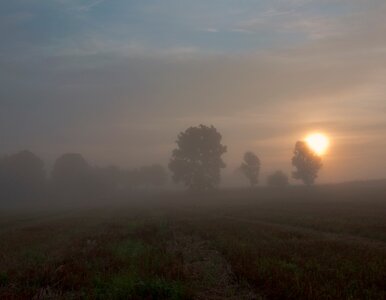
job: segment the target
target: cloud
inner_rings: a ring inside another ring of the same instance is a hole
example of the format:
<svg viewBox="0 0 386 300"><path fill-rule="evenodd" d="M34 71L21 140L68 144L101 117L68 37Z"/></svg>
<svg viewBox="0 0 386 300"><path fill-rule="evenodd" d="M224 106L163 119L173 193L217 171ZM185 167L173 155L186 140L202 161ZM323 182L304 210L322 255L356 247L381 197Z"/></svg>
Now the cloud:
<svg viewBox="0 0 386 300"><path fill-rule="evenodd" d="M73 9L74 9L81 12L87 12L89 11L96 6L106 1L104 0L95 0L90 2L86 4L79 4L73 7Z"/></svg>

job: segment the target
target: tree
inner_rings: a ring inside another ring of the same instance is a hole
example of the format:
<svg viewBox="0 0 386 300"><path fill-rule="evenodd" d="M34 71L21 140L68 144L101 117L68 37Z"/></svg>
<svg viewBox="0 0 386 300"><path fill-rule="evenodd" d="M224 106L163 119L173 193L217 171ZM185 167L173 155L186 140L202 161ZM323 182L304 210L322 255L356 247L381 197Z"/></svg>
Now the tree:
<svg viewBox="0 0 386 300"><path fill-rule="evenodd" d="M75 153L67 153L59 157L55 162L52 172L52 180L60 182L70 182L77 181L81 178L83 178L89 175L91 168L87 162L81 154Z"/></svg>
<svg viewBox="0 0 386 300"><path fill-rule="evenodd" d="M244 155L244 160L240 168L242 172L249 181L251 186L253 187L258 184L258 179L260 168L260 161L258 157L252 152L246 152Z"/></svg>
<svg viewBox="0 0 386 300"><path fill-rule="evenodd" d="M5 157L0 160L0 198L9 198L11 202L14 198L21 199L33 198L41 196L44 188L46 178L43 161L30 151L25 150L18 153Z"/></svg>
<svg viewBox="0 0 386 300"><path fill-rule="evenodd" d="M58 158L55 162L51 175L51 177L55 191L61 195L67 197L77 197L90 196L94 192L97 180L91 167L83 157L81 154L73 153L67 153Z"/></svg>
<svg viewBox="0 0 386 300"><path fill-rule="evenodd" d="M274 187L281 187L288 186L289 182L288 176L283 172L281 171L277 171L268 176L267 181L268 185Z"/></svg>
<svg viewBox="0 0 386 300"><path fill-rule="evenodd" d="M295 146L294 155L292 159L292 165L297 169L293 174L293 178L301 180L307 185L312 185L317 177L318 173L322 166L322 160L320 156L319 156L313 151L308 147L306 143L302 141L298 141Z"/></svg>
<svg viewBox="0 0 386 300"><path fill-rule="evenodd" d="M221 157L227 150L226 146L221 144L222 135L212 126L199 125L198 127L189 127L186 131L179 134L176 141L177 147L172 153L172 157L169 164L169 168L173 174L172 178L177 183L182 182L190 189L200 191L210 190L216 187L220 182L220 170L226 166Z"/></svg>

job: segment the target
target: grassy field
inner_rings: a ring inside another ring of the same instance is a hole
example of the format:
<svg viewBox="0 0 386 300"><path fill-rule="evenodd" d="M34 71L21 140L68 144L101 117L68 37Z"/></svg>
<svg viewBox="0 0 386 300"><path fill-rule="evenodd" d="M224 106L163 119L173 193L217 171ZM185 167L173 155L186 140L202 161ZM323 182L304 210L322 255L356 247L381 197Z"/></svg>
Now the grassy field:
<svg viewBox="0 0 386 300"><path fill-rule="evenodd" d="M326 186L310 188L294 187L284 189L228 190L203 196L164 192L160 195L139 196L112 203L104 207L20 213L3 211L0 215L0 299L386 299L386 184L380 183L372 185L360 184Z"/></svg>

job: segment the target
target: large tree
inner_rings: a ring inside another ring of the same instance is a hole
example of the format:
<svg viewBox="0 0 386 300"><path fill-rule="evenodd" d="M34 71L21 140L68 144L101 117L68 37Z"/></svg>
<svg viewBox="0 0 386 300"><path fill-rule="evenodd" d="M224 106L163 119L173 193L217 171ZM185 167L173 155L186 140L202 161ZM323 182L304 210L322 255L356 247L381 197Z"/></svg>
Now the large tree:
<svg viewBox="0 0 386 300"><path fill-rule="evenodd" d="M292 165L297 169L293 173L293 178L301 180L307 185L312 185L317 177L318 173L322 166L322 158L316 154L313 150L309 148L307 144L303 141L298 141L295 146L294 155L292 159Z"/></svg>
<svg viewBox="0 0 386 300"><path fill-rule="evenodd" d="M221 168L225 168L225 164L221 157L226 151L226 146L221 144L222 135L212 126L199 125L198 127L191 127L179 134L176 142L178 147L172 153L172 157L169 164L169 168L173 174L172 178L176 183L183 182L189 189L203 191L215 188L220 182L220 172Z"/></svg>
<svg viewBox="0 0 386 300"><path fill-rule="evenodd" d="M260 169L260 161L258 157L252 152L246 152L244 155L244 160L242 163L240 168L242 172L249 181L251 186L253 187L258 184L258 180Z"/></svg>

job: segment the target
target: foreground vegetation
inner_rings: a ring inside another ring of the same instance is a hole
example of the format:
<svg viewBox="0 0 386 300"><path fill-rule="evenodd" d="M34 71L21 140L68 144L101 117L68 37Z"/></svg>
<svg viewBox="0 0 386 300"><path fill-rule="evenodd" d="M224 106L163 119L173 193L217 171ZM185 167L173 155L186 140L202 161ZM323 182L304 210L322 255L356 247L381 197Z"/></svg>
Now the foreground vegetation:
<svg viewBox="0 0 386 300"><path fill-rule="evenodd" d="M310 188L262 189L250 191L234 190L203 196L172 193L155 196L137 197L122 203L109 204L109 208L79 209L24 214L3 212L0 217L0 299L386 299L386 188L382 182L374 185L341 185Z"/></svg>

